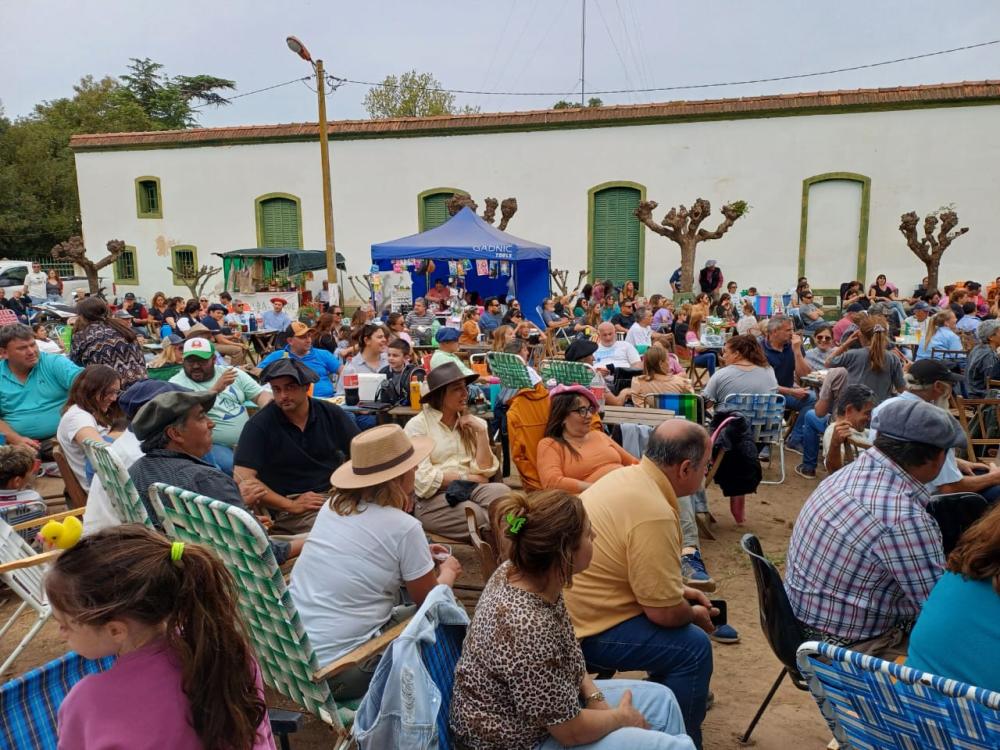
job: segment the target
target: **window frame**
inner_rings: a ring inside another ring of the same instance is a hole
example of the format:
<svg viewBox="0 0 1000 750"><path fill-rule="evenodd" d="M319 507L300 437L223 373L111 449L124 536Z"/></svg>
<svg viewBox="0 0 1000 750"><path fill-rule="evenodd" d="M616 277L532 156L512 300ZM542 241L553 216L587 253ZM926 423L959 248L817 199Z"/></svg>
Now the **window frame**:
<svg viewBox="0 0 1000 750"><path fill-rule="evenodd" d="M159 177L147 175L138 177L134 181L136 200L136 205L137 217L140 219L162 219L163 215L163 201L162 190ZM154 210L144 211L143 203L144 191L143 183L149 182L155 183L156 188L157 208Z"/></svg>
<svg viewBox="0 0 1000 750"><path fill-rule="evenodd" d="M113 276L115 284L130 286L139 285L138 258L137 250L136 246L130 245L125 245L124 251L115 261L113 265ZM123 276L119 274L119 262L125 254L131 252L133 276Z"/></svg>
<svg viewBox="0 0 1000 750"><path fill-rule="evenodd" d="M284 199L292 201L295 205L297 225L297 246L289 249L304 249L303 238L303 229L301 199L293 194L281 192L273 192L256 197L254 202L257 244L259 248L265 247L264 240L263 203L273 199Z"/></svg>
<svg viewBox="0 0 1000 750"><path fill-rule="evenodd" d="M443 186L439 187L430 188L419 193L417 197L417 222L418 232L428 231L425 225L426 219L426 213L425 200L434 196L444 194L450 196L458 194L467 197L471 197L467 191L457 188Z"/></svg>
<svg viewBox="0 0 1000 750"><path fill-rule="evenodd" d="M198 263L197 247L193 245L175 245L170 248L171 254L171 259L170 267L174 269L173 276L173 282L175 286L186 286L184 279L176 274L177 265L177 253L181 251L191 252L192 256L193 266L194 271L197 272L199 268Z"/></svg>
<svg viewBox="0 0 1000 750"><path fill-rule="evenodd" d="M632 181L618 180L605 182L591 187L588 191L587 259L587 265L590 278L596 283L597 279L594 278L594 230L596 197L598 193L610 188L627 188L639 191L639 202L646 201L647 190L645 185ZM634 280L637 286L637 292L643 289L645 266L645 226L636 218L635 220L639 226L637 272L638 278Z"/></svg>

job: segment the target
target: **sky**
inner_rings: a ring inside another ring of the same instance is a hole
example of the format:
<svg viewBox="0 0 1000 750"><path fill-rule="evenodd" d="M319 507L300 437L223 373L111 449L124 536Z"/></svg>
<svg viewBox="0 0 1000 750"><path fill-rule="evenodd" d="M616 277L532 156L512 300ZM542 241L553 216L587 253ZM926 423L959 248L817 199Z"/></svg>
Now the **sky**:
<svg viewBox="0 0 1000 750"><path fill-rule="evenodd" d="M72 95L72 86L84 75L120 75L131 57L148 57L163 64L170 75L208 74L237 81L237 94L293 80L289 85L235 99L228 107L199 109L199 124L208 126L316 121L316 94L295 78L310 74L310 66L287 50L285 36L296 34L333 75L369 83L411 69L431 73L447 88L492 92L545 92L544 96L456 94L456 103L478 106L485 112L545 109L561 98L580 99L581 0L510 0L506 2L422 0L309 1L305 0L173 0L158 3L129 0L0 0L0 101L7 117L27 116L37 102ZM585 91L663 87L771 78L866 64L1000 39L1000 4L993 0L964 0L951 4L921 0L840 0L835 3L783 0L678 2L674 0L586 0ZM598 94L605 104L705 99L792 92L924 84L1000 78L1000 43L975 49L889 65L810 78L649 93ZM344 84L327 99L329 119L364 119L365 85Z"/></svg>

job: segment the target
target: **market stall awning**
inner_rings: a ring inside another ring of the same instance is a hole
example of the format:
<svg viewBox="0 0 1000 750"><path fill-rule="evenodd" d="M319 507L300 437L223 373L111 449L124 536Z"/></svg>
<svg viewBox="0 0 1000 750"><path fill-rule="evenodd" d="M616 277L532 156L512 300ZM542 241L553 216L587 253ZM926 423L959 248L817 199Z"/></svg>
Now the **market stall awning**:
<svg viewBox="0 0 1000 750"><path fill-rule="evenodd" d="M291 248L248 248L213 254L222 258L231 260L241 258L249 259L262 258L288 258L287 274L292 275L309 271L326 269L326 255L324 250L303 250ZM337 268L346 271L346 264L344 256L339 251L336 255Z"/></svg>
<svg viewBox="0 0 1000 750"><path fill-rule="evenodd" d="M468 207L465 207L447 222L431 230L371 246L373 262L403 258L517 260L549 260L551 253L550 247L525 240L500 230L484 221Z"/></svg>

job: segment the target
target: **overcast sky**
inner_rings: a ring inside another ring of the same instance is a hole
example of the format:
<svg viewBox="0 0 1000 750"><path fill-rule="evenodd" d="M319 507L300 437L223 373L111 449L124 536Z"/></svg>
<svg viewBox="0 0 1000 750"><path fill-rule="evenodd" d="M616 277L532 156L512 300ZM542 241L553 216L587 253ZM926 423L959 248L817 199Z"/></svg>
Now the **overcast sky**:
<svg viewBox="0 0 1000 750"><path fill-rule="evenodd" d="M238 94L307 75L309 67L285 47L285 35L297 34L334 75L370 82L413 68L433 73L446 88L508 92L579 92L581 0L529 0L445 2L437 0L382 0L310 2L306 0L173 0L158 3L129 0L0 0L0 100L9 118L27 114L36 102L69 95L81 75L121 75L130 57L147 57L164 64L169 74L210 74L237 81ZM783 0L678 2L674 0L587 0L586 90L676 86L784 76L877 62L1000 38L1000 4L994 0L962 0L952 4L922 0L840 0L835 3ZM1000 79L1000 44L870 69L802 79L684 91L600 95L606 104L745 96L773 93ZM300 82L239 99L226 108L201 110L200 121L204 126L316 121L315 96ZM479 105L484 112L547 108L560 98L457 94L458 104ZM329 119L362 118L365 87L345 84L328 101Z"/></svg>

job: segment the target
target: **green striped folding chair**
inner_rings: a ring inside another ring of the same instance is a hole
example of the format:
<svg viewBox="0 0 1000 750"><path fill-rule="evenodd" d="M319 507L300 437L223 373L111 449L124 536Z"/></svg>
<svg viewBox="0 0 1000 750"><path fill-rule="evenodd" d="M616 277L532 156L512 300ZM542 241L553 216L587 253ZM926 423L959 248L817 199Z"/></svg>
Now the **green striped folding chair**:
<svg viewBox="0 0 1000 750"><path fill-rule="evenodd" d="M500 379L501 386L506 389L515 389L532 388L530 377L525 363L518 355L504 352L489 352L487 358L491 372Z"/></svg>
<svg viewBox="0 0 1000 750"><path fill-rule="evenodd" d="M114 509L123 524L140 523L153 530L154 526L146 506L142 501L127 471L120 461L108 448L108 444L102 441L86 439L83 448L92 467L100 479Z"/></svg>
<svg viewBox="0 0 1000 750"><path fill-rule="evenodd" d="M560 385L578 385L589 386L594 379L594 369L586 363L556 359L546 359L541 364L541 374L546 382L553 378Z"/></svg>
<svg viewBox="0 0 1000 750"><path fill-rule="evenodd" d="M149 488L151 501L168 537L180 541L200 544L209 547L218 555L237 582L240 609L259 664L264 682L282 695L308 710L336 731L337 739L333 746L337 750L348 747L350 738L346 725L351 724L358 700L338 707L325 679L377 652L403 629L403 624L327 667L321 668L302 625L264 531L248 512L229 504L158 482Z"/></svg>
<svg viewBox="0 0 1000 750"><path fill-rule="evenodd" d="M703 425L705 421L704 399L699 394L679 393L660 393L646 395L646 406L653 408L666 409L687 420Z"/></svg>

